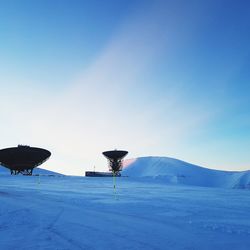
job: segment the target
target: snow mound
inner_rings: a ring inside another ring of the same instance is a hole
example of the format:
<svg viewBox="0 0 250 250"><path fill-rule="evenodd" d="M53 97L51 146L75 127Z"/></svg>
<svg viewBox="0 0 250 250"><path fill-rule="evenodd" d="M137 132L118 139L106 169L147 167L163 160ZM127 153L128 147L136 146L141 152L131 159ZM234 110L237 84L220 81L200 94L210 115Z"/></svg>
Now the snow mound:
<svg viewBox="0 0 250 250"><path fill-rule="evenodd" d="M171 158L165 157L140 157L140 158L125 160L124 163L124 168L122 172L122 176L137 177L141 177L155 179L168 183L175 184L179 184L199 186L210 187L237 188L241 188L250 189L250 171L243 171L239 172L233 171L225 171L215 170L209 169L195 165L179 160Z"/></svg>

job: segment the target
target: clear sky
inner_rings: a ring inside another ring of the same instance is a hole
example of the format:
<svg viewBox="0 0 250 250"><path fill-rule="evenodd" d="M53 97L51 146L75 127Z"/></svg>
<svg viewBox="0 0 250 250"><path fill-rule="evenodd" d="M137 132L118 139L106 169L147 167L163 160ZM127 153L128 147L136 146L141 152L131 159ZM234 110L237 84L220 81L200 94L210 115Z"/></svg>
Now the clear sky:
<svg viewBox="0 0 250 250"><path fill-rule="evenodd" d="M42 167L67 174L82 175L85 170L103 170L107 168L107 162L100 152L117 148L130 151L127 159L142 156L166 156L180 159L210 168L230 170L250 170L250 2L242 0L237 1L225 0L174 0L170 1L144 0L21 0L0 0L0 105L1 115L0 129L1 133L0 148L15 146L21 144L46 148L52 152L52 156Z"/></svg>

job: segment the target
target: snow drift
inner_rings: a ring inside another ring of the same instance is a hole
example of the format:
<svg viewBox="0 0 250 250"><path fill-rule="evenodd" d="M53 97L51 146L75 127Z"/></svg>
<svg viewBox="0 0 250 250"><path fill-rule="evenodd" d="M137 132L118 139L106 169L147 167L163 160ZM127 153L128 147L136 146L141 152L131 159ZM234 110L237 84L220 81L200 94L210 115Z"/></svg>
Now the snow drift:
<svg viewBox="0 0 250 250"><path fill-rule="evenodd" d="M132 177L141 177L155 179L160 180L167 183L176 184L192 185L197 186L212 187L235 188L241 188L250 189L250 171L225 171L215 170L209 169L195 165L182 161L176 159L165 157L142 157L140 158L132 159L124 161L124 170L122 171L122 175Z"/></svg>

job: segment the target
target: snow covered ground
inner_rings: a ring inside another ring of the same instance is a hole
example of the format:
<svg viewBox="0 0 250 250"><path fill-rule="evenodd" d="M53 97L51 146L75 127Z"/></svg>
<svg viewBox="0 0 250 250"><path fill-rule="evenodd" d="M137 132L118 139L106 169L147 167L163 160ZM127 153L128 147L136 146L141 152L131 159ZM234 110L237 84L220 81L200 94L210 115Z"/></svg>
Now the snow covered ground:
<svg viewBox="0 0 250 250"><path fill-rule="evenodd" d="M225 249L250 250L250 190L201 187L195 186L168 185L156 179L122 177L117 179L117 193L114 195L112 179L107 177L102 178L58 176L14 176L0 175L0 249L21 249L26 250L35 249L52 250L97 249L182 249L188 250Z"/></svg>
<svg viewBox="0 0 250 250"><path fill-rule="evenodd" d="M125 167L122 173L124 176L137 177L142 177L148 179L152 179L166 183L178 185L188 185L208 187L238 188L246 189L250 189L250 171L223 171L210 169L202 167L182 161L175 159L167 157L141 157L139 158L126 160L124 163Z"/></svg>

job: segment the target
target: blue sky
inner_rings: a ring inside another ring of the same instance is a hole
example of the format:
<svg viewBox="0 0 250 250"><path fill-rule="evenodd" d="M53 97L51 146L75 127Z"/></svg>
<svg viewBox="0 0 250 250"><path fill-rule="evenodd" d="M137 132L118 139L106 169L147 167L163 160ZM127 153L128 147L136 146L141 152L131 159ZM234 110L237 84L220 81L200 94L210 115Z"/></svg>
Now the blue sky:
<svg viewBox="0 0 250 250"><path fill-rule="evenodd" d="M99 171L106 169L106 159L101 155L102 151L116 148L129 150L128 158L152 155L173 157L211 168L233 170L250 169L250 76L249 72L250 60L250 4L245 1L149 1L145 0L97 1L55 1L0 1L0 70L1 148L24 144L46 148L52 151L52 157L43 167L68 174L83 174L85 170L93 169L94 164Z"/></svg>

